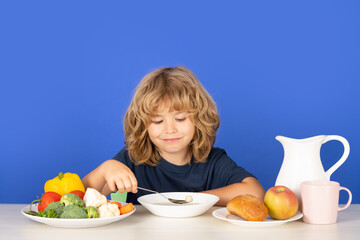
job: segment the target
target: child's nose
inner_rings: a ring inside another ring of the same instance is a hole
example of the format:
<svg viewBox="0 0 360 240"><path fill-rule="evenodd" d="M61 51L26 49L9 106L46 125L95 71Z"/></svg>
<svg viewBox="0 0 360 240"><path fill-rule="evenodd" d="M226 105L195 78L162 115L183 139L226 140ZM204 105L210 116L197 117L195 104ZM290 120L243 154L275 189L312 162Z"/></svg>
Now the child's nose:
<svg viewBox="0 0 360 240"><path fill-rule="evenodd" d="M168 121L165 125L165 129L166 133L172 133L176 132L176 129L175 122L171 121Z"/></svg>

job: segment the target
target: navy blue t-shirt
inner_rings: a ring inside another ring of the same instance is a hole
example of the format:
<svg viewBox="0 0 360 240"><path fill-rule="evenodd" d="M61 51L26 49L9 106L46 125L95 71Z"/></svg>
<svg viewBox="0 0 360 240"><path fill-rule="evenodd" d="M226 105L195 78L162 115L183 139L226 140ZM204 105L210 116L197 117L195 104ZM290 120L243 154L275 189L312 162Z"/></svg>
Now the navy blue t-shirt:
<svg viewBox="0 0 360 240"><path fill-rule="evenodd" d="M113 159L120 161L131 169L135 176L138 182L138 186L161 192L199 192L219 188L235 183L239 183L247 177L254 177L251 173L247 172L244 168L240 167L229 157L223 149L213 147L205 163L195 163L193 158L189 164L179 166L171 163L162 158L157 166L141 165L136 165L130 160L127 149L123 148ZM138 190L137 194L128 193L127 201L138 205L137 198L143 195L150 194L142 190Z"/></svg>

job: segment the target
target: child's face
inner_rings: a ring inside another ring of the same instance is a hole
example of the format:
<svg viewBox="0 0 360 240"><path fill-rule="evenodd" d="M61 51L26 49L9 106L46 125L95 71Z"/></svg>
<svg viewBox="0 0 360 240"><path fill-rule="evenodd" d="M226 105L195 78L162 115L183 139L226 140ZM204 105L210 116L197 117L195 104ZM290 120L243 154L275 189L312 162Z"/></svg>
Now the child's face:
<svg viewBox="0 0 360 240"><path fill-rule="evenodd" d="M153 117L151 118L151 122L148 128L148 133L151 140L158 148L162 157L171 162L174 160L179 164L183 164L185 162L181 162L181 159L185 160L188 155L189 145L194 135L195 127L192 121L191 121L189 113L186 111L169 111L169 101L165 98L162 104L158 107L157 111Z"/></svg>

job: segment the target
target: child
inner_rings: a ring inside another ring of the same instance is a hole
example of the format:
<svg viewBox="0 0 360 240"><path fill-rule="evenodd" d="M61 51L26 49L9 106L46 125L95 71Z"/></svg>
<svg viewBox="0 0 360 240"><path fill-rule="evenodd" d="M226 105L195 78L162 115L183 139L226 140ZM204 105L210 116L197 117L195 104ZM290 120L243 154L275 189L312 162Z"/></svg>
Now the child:
<svg viewBox="0 0 360 240"><path fill-rule="evenodd" d="M229 158L223 149L213 147L216 135L220 122L215 103L211 97L191 71L184 67L168 67L156 70L146 75L139 84L124 119L125 147L112 159L106 161L83 178L84 185L99 190L102 194L107 195L118 190L121 192L128 191L128 202L138 203L137 198L148 193L141 190L137 191L137 186L155 190L159 192L202 192L217 195L220 199L217 205L224 206L234 197L241 194L251 194L263 201L265 191L256 178Z"/></svg>

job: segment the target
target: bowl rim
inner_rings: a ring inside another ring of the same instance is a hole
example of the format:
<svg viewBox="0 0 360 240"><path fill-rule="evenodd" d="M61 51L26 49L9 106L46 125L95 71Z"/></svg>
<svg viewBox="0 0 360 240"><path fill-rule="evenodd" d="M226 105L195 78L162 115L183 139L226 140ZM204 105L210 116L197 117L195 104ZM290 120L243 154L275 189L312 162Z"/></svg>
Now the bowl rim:
<svg viewBox="0 0 360 240"><path fill-rule="evenodd" d="M166 194L182 194L187 195L185 194L192 195L199 195L208 196L209 198L209 200L205 202L201 202L195 205L190 205L185 204L181 205L159 205L149 202L143 200L151 196L157 195L157 193L152 193L141 196L138 198L137 199L138 202L143 205L143 204L147 204L162 207L181 206L185 207L186 206L206 205L209 204L213 205L217 202L218 202L220 198L217 196L213 194L198 192L161 192L162 195L163 193L166 197Z"/></svg>

